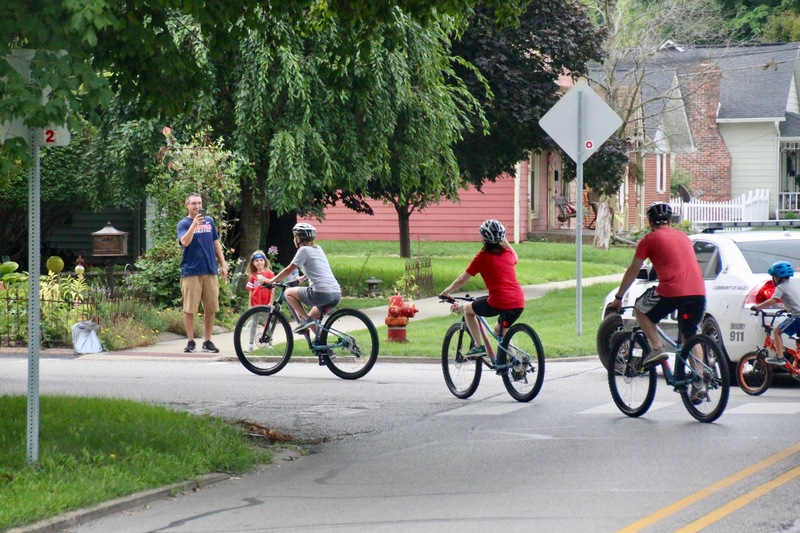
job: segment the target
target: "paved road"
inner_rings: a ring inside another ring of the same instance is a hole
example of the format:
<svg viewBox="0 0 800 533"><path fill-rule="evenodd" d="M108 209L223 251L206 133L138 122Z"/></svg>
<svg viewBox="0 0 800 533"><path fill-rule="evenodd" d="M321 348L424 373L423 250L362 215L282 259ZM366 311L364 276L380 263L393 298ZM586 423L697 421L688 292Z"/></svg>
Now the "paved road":
<svg viewBox="0 0 800 533"><path fill-rule="evenodd" d="M674 531L710 519L708 532L798 531L797 492L800 467L800 388L782 383L756 399L734 389L728 410L716 424L700 424L689 417L676 394L661 384L653 409L640 419L626 418L610 401L605 373L595 357L573 362L548 361L544 389L532 403L523 404L510 400L498 378L488 373L474 397L464 402L449 395L437 364L378 364L368 376L356 382L341 380L314 364L291 363L275 377L252 376L236 362L49 358L42 361L42 393L132 398L199 413L247 419L300 436L328 438L310 454L199 490L111 515L69 530L86 532L325 531L484 531L488 528L511 531L617 531L629 525L647 525L647 531ZM23 392L26 384L25 358L0 358L0 394Z"/></svg>

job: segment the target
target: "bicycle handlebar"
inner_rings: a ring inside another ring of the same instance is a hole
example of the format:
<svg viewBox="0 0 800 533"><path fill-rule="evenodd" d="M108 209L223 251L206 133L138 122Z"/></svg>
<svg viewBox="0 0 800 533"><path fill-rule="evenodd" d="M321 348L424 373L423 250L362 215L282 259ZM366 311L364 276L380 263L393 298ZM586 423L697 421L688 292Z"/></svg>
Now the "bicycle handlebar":
<svg viewBox="0 0 800 533"><path fill-rule="evenodd" d="M287 282L282 282L272 283L267 281L260 284L264 287L268 289L272 289L274 287L279 287L283 289L290 288L296 286L300 284L300 282L296 280L294 280Z"/></svg>
<svg viewBox="0 0 800 533"><path fill-rule="evenodd" d="M443 295L439 295L440 303L451 303L449 304L455 303L456 300L471 302L475 301L477 299L474 297L472 297L467 293L464 297L456 296L444 297Z"/></svg>

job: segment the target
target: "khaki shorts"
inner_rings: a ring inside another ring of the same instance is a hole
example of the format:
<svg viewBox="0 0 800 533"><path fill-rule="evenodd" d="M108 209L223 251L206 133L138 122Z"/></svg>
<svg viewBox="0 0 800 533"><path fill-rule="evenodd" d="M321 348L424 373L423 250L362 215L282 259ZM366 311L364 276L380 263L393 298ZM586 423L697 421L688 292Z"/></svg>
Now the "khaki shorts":
<svg viewBox="0 0 800 533"><path fill-rule="evenodd" d="M194 314L198 312L200 303L202 302L204 312L206 313L219 311L219 284L217 275L196 275L181 278L181 289L183 301L183 312Z"/></svg>

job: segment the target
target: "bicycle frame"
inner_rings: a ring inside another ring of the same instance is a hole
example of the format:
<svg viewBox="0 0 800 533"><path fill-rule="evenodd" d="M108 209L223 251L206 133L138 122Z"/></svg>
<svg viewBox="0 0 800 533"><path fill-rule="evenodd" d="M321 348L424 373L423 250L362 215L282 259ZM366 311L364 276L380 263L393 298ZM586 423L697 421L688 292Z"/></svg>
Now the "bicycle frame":
<svg viewBox="0 0 800 533"><path fill-rule="evenodd" d="M676 379L668 359L660 363L666 383L674 388L676 392L682 387L687 386L702 381L697 372L712 370L704 362L700 361L695 358L694 361L704 366L700 369L691 368L692 372L686 377L689 379L679 380ZM660 338L670 347L675 350L676 358L676 364L681 364L686 363L686 359L683 355L682 350L683 346L681 342L672 338L657 324L655 324L656 330ZM632 336L641 331L641 327L637 324L631 332Z"/></svg>
<svg viewBox="0 0 800 533"><path fill-rule="evenodd" d="M331 309L326 306L322 310L320 317L315 320L315 332L312 340L309 328L302 332L308 344L310 350L319 357L321 366L323 363L321 353L328 349L347 345L352 342L352 337L341 331L328 329L323 324L323 320L326 315L330 314ZM276 312L281 313L285 305L298 325L302 320L285 298L285 289L296 286L297 282L289 282L287 283L277 283L273 285L281 288L280 294L275 299L272 305ZM337 339L336 343L332 345L324 344L318 344L320 333L323 330L331 333L333 337Z"/></svg>
<svg viewBox="0 0 800 533"><path fill-rule="evenodd" d="M781 316L786 316L787 318L792 315L782 310L774 314L768 315L762 311L757 311L761 316L762 326L765 332L765 338L761 350L770 350L781 358L784 354L777 354L777 348L772 333L774 330L774 325L777 318ZM784 351L792 357L793 361L791 361L787 358L783 366L793 375L800 375L800 368L794 365L800 365L800 350L790 348L784 344ZM770 324L766 324L766 317L771 316ZM797 337L789 336L788 338L797 342Z"/></svg>
<svg viewBox="0 0 800 533"><path fill-rule="evenodd" d="M502 342L503 334L499 335L494 332L494 328L490 326L486 318L480 315L476 315L478 321L480 333L489 356L490 362L487 362L484 358L480 358L484 365L491 369L501 369L497 363L496 356L499 350L504 350L508 355L509 351L502 347ZM490 335L497 345L497 350L493 349L490 339ZM462 316L462 323L466 329L466 320L464 316Z"/></svg>

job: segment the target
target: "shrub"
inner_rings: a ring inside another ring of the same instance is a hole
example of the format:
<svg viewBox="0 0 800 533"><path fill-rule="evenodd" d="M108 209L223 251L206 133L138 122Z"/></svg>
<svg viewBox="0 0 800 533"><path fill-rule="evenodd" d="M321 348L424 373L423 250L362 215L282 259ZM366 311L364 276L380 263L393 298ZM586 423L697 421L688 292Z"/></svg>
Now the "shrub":
<svg viewBox="0 0 800 533"><path fill-rule="evenodd" d="M174 307L180 305L181 301L180 280L180 271L181 251L179 246L175 243L164 243L156 245L139 258L135 263L136 273L132 275L130 281L133 289L143 291L154 304L160 307Z"/></svg>
<svg viewBox="0 0 800 533"><path fill-rule="evenodd" d="M111 351L126 349L154 344L157 340L157 333L132 317L120 316L112 318L111 323L102 328L99 333L99 337L105 349Z"/></svg>

